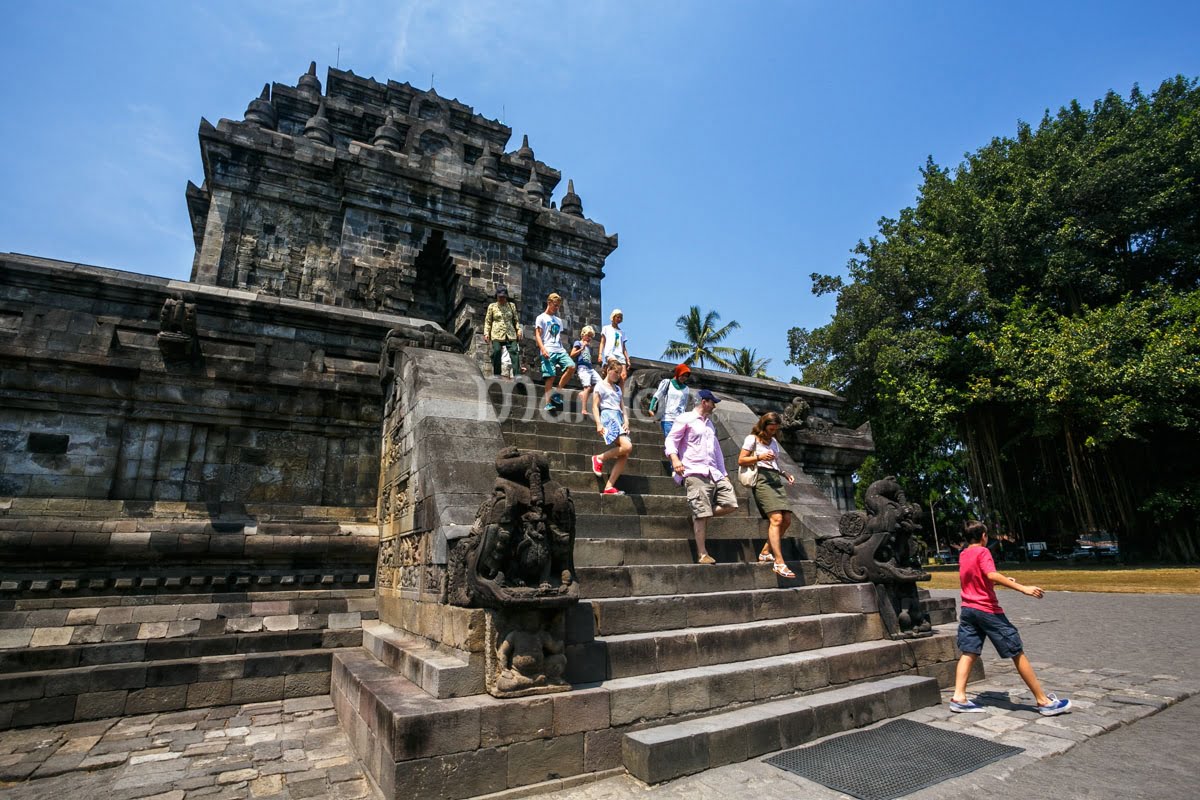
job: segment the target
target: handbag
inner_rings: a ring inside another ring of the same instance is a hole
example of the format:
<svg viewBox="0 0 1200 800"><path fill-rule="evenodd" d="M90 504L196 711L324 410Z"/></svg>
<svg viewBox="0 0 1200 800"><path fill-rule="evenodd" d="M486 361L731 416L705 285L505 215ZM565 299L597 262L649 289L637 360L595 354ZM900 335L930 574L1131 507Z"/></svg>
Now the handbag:
<svg viewBox="0 0 1200 800"><path fill-rule="evenodd" d="M749 467L739 466L738 471L738 479L740 483L748 488L752 488L756 485L758 474L758 467L757 465Z"/></svg>

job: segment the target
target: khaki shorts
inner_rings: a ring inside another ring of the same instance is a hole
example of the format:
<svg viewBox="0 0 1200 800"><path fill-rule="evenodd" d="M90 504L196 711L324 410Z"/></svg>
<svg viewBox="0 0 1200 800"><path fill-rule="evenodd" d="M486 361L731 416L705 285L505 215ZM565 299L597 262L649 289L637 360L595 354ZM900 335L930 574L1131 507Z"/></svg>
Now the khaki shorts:
<svg viewBox="0 0 1200 800"><path fill-rule="evenodd" d="M685 477L684 482L687 498L693 517L698 518L707 518L713 516L714 502L716 507L729 507L736 508L738 504L733 486L726 476L715 482L706 477L692 475Z"/></svg>

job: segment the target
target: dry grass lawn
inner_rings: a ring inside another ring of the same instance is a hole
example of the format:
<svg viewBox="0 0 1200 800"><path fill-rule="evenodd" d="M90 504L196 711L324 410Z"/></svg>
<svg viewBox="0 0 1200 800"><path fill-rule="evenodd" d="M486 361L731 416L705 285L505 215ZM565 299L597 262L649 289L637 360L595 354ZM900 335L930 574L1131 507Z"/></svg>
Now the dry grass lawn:
<svg viewBox="0 0 1200 800"><path fill-rule="evenodd" d="M1200 567L1172 567L1168 568L1111 566L1062 567L1054 565L1037 566L1000 564L998 570L1022 584L1038 586L1048 591L1073 591L1131 593L1200 594ZM924 589L959 589L957 566L929 568L933 579L921 585Z"/></svg>

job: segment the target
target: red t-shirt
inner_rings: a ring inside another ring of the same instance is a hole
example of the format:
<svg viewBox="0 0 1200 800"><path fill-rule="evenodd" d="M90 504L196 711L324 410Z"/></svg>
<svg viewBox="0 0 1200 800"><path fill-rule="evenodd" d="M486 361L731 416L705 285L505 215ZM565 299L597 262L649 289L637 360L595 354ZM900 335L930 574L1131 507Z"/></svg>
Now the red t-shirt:
<svg viewBox="0 0 1200 800"><path fill-rule="evenodd" d="M962 607L967 607L994 614L1004 613L998 602L993 583L986 576L996 570L992 555L985 546L974 545L963 549L959 557L961 596Z"/></svg>

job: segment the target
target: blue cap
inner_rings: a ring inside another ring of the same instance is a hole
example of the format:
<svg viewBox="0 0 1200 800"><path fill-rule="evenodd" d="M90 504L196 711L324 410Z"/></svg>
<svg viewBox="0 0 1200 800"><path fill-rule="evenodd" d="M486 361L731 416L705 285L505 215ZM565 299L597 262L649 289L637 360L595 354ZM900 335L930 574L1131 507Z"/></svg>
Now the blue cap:
<svg viewBox="0 0 1200 800"><path fill-rule="evenodd" d="M714 395L709 389L701 389L698 393L698 397L703 400L711 400L714 404L722 401Z"/></svg>

